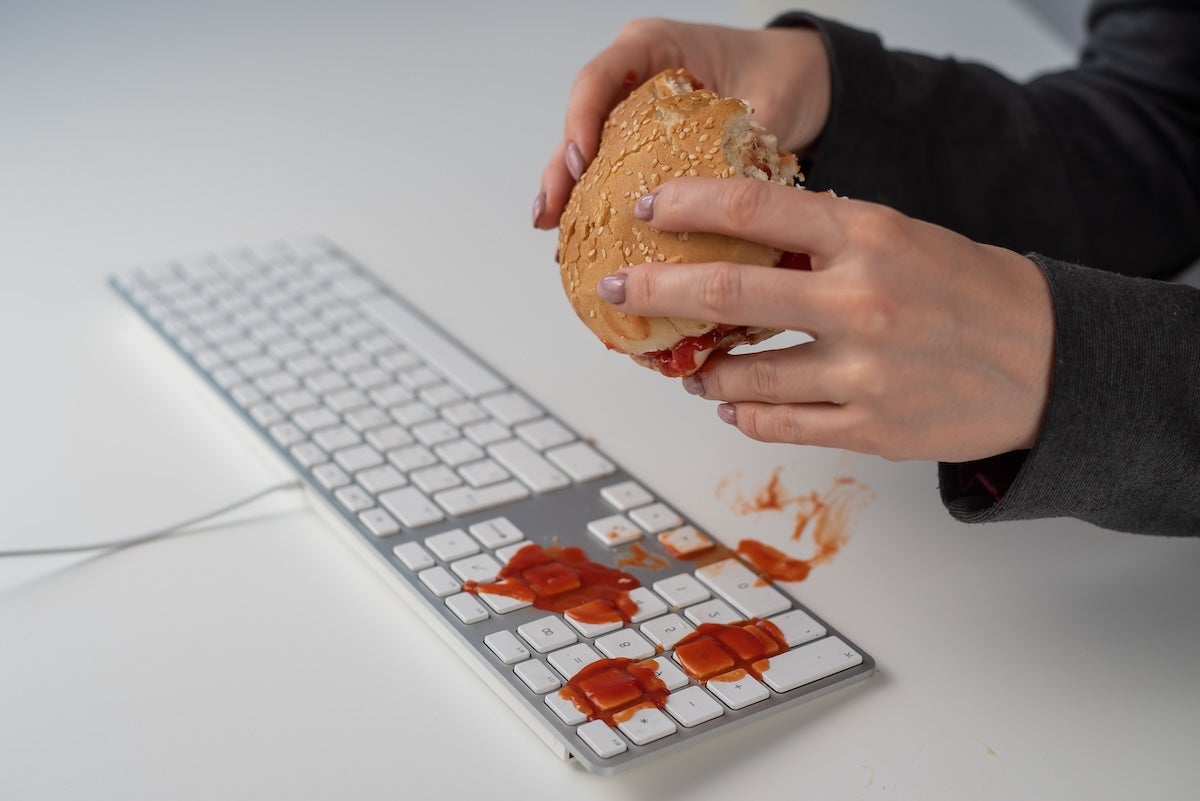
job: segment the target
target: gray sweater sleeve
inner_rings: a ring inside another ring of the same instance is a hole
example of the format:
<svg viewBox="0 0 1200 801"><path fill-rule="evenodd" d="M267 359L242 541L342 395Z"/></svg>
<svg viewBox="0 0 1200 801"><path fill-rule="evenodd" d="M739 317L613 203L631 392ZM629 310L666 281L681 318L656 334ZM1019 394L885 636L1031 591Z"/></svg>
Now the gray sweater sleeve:
<svg viewBox="0 0 1200 801"><path fill-rule="evenodd" d="M1091 36L1079 67L1019 84L986 67L886 50L876 36L806 14L784 15L774 25L814 25L826 40L834 86L832 115L807 167L810 187L881 202L983 241L1030 254L1050 282L1055 318L1054 368L1049 402L1034 450L971 464L939 464L941 496L951 515L968 522L1071 516L1121 531L1200 536L1200 291L1165 281L1200 256L1200 1L1109 0L1096 3L1090 16Z"/></svg>

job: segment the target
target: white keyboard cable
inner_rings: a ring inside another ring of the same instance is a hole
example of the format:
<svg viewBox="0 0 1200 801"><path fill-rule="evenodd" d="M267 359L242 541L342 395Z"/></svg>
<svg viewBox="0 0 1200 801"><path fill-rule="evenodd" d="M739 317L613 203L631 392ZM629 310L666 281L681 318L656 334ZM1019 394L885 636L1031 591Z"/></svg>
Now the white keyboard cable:
<svg viewBox="0 0 1200 801"><path fill-rule="evenodd" d="M28 549L0 550L0 558L56 555L92 551L115 551L175 535L194 533L199 531L193 527L226 513L242 508L274 493L292 490L303 490L304 483L298 479L269 486L250 495L193 518L143 534L104 542L70 546Z"/></svg>

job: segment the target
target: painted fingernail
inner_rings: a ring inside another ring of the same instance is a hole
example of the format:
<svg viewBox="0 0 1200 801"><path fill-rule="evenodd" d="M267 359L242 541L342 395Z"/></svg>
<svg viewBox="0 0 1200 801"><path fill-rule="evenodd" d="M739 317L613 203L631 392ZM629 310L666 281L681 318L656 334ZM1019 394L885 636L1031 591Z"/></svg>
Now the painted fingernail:
<svg viewBox="0 0 1200 801"><path fill-rule="evenodd" d="M636 202L634 208L634 217L645 222L653 218L653 207L656 195L654 192L642 195Z"/></svg>
<svg viewBox="0 0 1200 801"><path fill-rule="evenodd" d="M608 274L599 280L597 287L597 294L601 299L610 303L617 304L625 302L626 296L626 282L627 276L621 273Z"/></svg>
<svg viewBox="0 0 1200 801"><path fill-rule="evenodd" d="M567 146L565 154L565 160L569 171L576 181L581 178L586 168L586 164L579 148L574 142L570 142Z"/></svg>
<svg viewBox="0 0 1200 801"><path fill-rule="evenodd" d="M702 395L704 391L704 387L702 378L697 373L683 378L682 383L685 390L692 395Z"/></svg>
<svg viewBox="0 0 1200 801"><path fill-rule="evenodd" d="M736 408L734 404L730 403L722 403L717 408L718 417L723 421L731 425L736 425Z"/></svg>
<svg viewBox="0 0 1200 801"><path fill-rule="evenodd" d="M545 210L546 204L546 193L543 189L537 195L533 204L532 211L532 224L536 227L541 216Z"/></svg>

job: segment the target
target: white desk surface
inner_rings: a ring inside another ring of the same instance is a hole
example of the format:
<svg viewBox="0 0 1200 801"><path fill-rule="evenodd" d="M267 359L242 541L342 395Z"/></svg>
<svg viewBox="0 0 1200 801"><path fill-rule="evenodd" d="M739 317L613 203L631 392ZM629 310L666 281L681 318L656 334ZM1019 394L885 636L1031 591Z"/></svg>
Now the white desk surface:
<svg viewBox="0 0 1200 801"><path fill-rule="evenodd" d="M1200 544L1107 533L1070 520L971 528L952 523L937 502L933 466L748 442L717 421L711 405L601 349L562 301L550 235L529 228L529 211L575 70L631 17L649 14L755 26L783 7L779 2L437 3L415 11L402 2L20 4L0 10L0 364L3 370L0 547L67 544L132 534L209 509L280 479L172 368L148 332L103 285L107 273L133 265L304 232L325 232L703 525L728 538L778 536L786 520L736 517L719 482L750 488L781 466L789 490L821 490L838 474L865 481L877 494L841 554L799 587L799 596L873 654L881 667L872 680L617 777L596 777L557 761L325 525L293 499L275 504L276 514L65 569L66 559L0 563L0 799L622 798L1059 799L1195 798L1199 784ZM815 7L882 30L892 44L985 58L1022 76L1070 57L1022 8L1005 3L825 1Z"/></svg>

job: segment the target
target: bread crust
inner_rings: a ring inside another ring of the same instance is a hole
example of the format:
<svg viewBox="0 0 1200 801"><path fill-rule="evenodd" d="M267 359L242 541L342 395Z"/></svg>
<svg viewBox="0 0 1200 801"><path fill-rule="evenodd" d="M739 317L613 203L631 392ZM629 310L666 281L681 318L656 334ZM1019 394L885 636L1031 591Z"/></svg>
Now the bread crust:
<svg viewBox="0 0 1200 801"><path fill-rule="evenodd" d="M798 173L794 155L778 150L773 137L751 121L748 104L704 89L685 69L660 73L637 88L613 110L604 125L598 154L573 189L561 219L557 254L563 287L578 316L608 348L633 356L639 363L670 375L685 375L698 369L714 349L726 350L744 342L756 342L779 332L770 329L740 328L722 332L717 347L695 351L692 365L671 366L652 355L675 348L682 339L712 333L716 323L676 318L647 318L625 313L598 297L596 290L599 279L628 265L646 262L692 263L718 261L775 266L783 253L760 243L708 233L676 233L656 231L632 215L635 201L667 180L683 176L724 177L747 176L791 185Z"/></svg>

